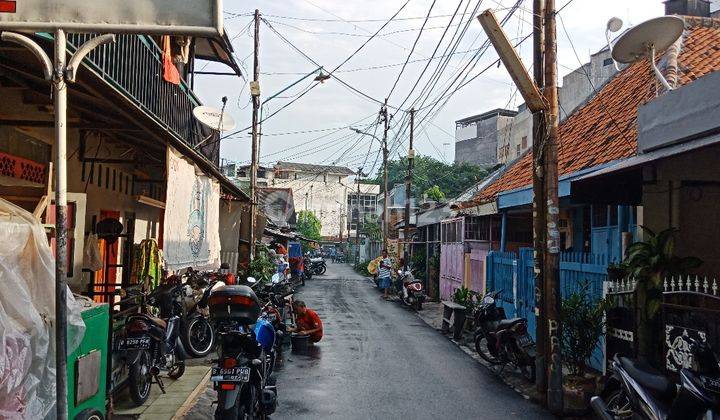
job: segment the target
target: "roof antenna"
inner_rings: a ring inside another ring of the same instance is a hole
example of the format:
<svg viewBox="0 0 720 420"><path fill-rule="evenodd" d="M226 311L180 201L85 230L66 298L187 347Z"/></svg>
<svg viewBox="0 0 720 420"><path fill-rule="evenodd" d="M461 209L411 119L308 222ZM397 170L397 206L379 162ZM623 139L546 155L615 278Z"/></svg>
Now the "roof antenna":
<svg viewBox="0 0 720 420"><path fill-rule="evenodd" d="M615 33L619 31L623 25L623 21L617 17L613 17L608 20L605 33L608 49L611 53L612 51L610 37L610 33ZM613 63L616 70L620 72L620 69L617 62L613 58Z"/></svg>
<svg viewBox="0 0 720 420"><path fill-rule="evenodd" d="M684 20L675 16L662 16L642 23L630 29L619 38L612 49L612 58L617 62L629 64L644 58L648 58L656 77L668 92L673 90L665 78L655 64L655 54L664 52L669 47L682 35L684 28Z"/></svg>

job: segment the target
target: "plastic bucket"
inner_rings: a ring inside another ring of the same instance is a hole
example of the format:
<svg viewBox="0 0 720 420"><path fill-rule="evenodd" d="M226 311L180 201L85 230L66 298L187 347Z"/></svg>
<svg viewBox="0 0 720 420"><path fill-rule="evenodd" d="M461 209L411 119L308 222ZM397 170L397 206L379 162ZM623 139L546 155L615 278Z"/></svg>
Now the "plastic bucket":
<svg viewBox="0 0 720 420"><path fill-rule="evenodd" d="M307 351L310 341L310 335L300 335L294 334L291 336L292 350L294 352L303 352Z"/></svg>

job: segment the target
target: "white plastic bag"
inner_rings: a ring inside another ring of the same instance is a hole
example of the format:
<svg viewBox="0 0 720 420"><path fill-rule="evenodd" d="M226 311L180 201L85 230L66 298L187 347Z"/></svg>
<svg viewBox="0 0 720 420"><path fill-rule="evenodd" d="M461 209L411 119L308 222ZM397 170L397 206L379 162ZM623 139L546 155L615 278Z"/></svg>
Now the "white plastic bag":
<svg viewBox="0 0 720 420"><path fill-rule="evenodd" d="M83 268L89 269L95 272L103 269L103 262L100 253L100 247L98 238L96 234L90 233L84 243L84 253Z"/></svg>
<svg viewBox="0 0 720 420"><path fill-rule="evenodd" d="M55 292L54 259L44 231L38 220L30 213L0 198L0 237L4 238L0 243L0 419L32 419L53 418L51 411L55 405ZM68 288L68 354L75 350L82 339L85 329L80 310Z"/></svg>

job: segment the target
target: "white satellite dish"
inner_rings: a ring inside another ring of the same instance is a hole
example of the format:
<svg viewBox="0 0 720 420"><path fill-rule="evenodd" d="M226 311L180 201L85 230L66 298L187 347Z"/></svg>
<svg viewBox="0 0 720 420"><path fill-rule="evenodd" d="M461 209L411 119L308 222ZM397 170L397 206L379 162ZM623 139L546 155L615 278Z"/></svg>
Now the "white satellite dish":
<svg viewBox="0 0 720 420"><path fill-rule="evenodd" d="M208 106L198 106L193 109L193 114L197 120L201 122L204 125L214 130L222 132L234 129L236 126L234 119L226 112L224 112L216 108Z"/></svg>
<svg viewBox="0 0 720 420"><path fill-rule="evenodd" d="M644 58L649 58L652 67L657 77L667 90L673 90L655 64L655 54L664 52L668 48L682 35L684 28L684 20L674 16L663 16L649 20L630 29L619 38L612 49L612 58L616 61L622 63L631 63Z"/></svg>

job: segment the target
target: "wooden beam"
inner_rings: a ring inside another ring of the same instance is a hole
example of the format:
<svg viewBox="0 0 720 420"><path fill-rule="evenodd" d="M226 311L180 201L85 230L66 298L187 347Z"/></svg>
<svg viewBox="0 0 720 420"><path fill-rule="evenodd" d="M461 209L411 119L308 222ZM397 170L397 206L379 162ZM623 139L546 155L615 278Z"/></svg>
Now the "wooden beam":
<svg viewBox="0 0 720 420"><path fill-rule="evenodd" d="M545 109L546 105L542 94L531 78L516 51L510 42L507 36L498 22L493 12L489 8L477 17L480 23L514 82L524 99L528 108L534 113Z"/></svg>

